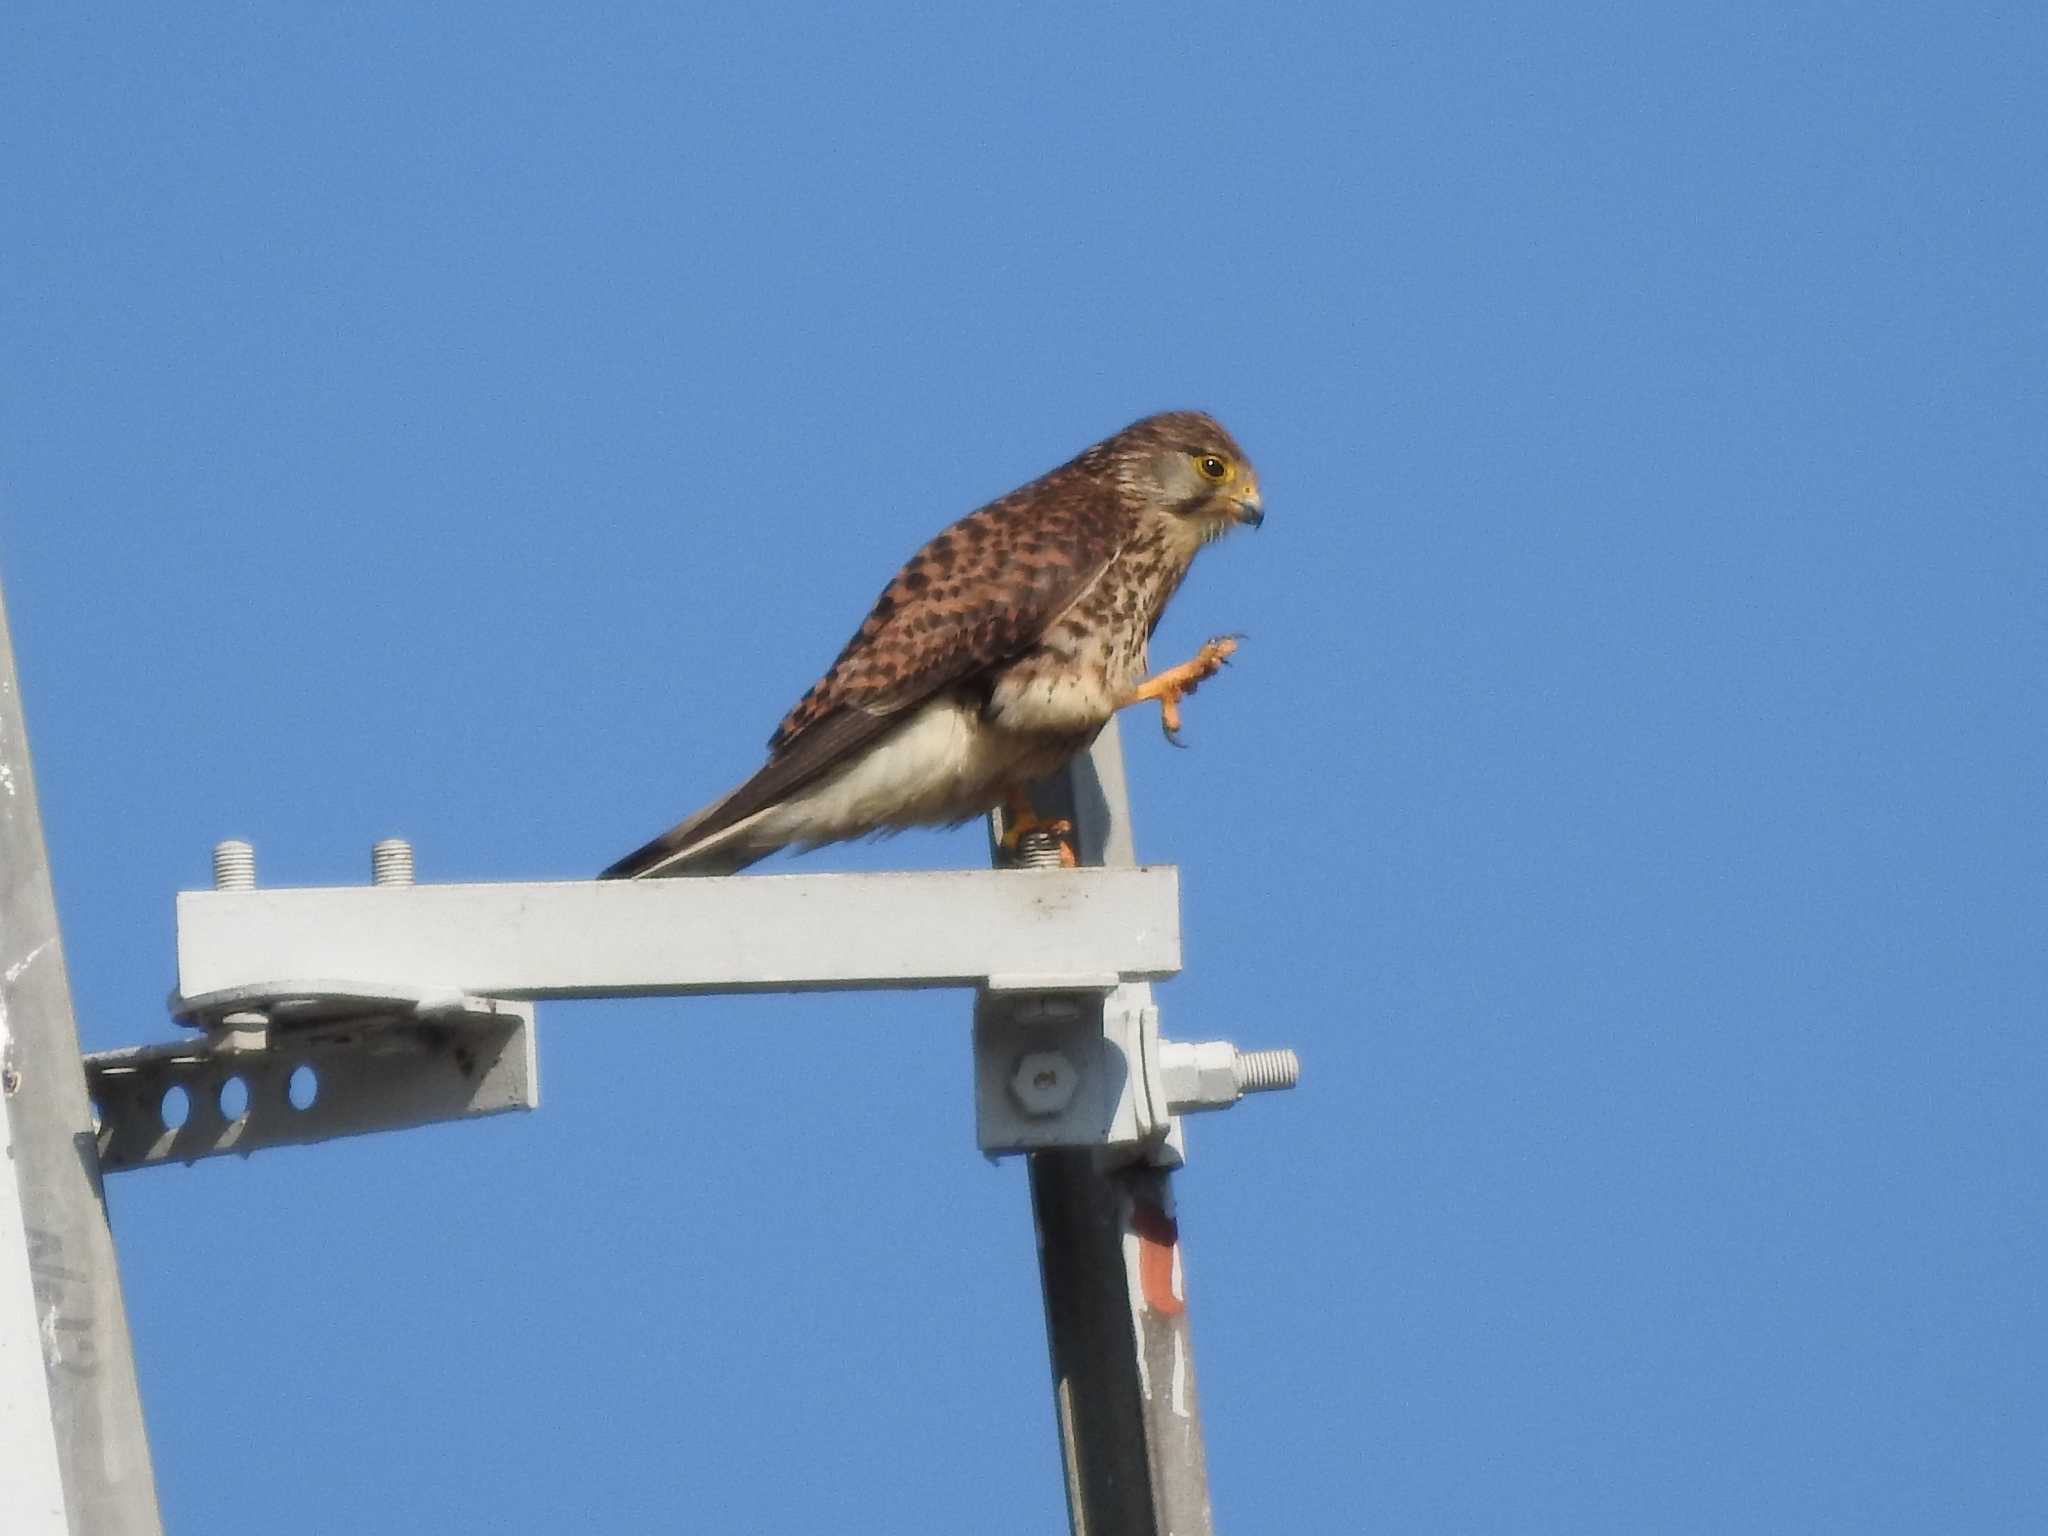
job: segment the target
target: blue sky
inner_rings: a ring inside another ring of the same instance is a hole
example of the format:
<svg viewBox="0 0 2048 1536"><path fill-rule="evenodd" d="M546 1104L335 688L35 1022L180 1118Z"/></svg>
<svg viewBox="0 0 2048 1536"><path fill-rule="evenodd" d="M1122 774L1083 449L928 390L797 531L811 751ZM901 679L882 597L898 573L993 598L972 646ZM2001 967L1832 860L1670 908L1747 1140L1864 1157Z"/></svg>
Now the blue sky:
<svg viewBox="0 0 2048 1536"><path fill-rule="evenodd" d="M2044 645L2048 382L2048 23L2036 6L766 8L58 6L27 0L0 47L0 543L83 1037L94 1048L167 1037L174 890L204 884L213 840L250 837L269 883L359 881L375 837L410 835L425 879L571 878L593 871L738 778L905 554L945 522L1150 409L1212 409L1260 466L1268 524L1208 551L1159 632L1163 660L1221 629L1249 632L1238 666L1190 705L1186 754L1127 729L1140 856L1183 867L1187 972L1160 991L1169 1033L1302 1049L1303 1089L1192 1124L1181 1199L1215 1502L1227 1530L2023 1530L2048 1521L2043 1343ZM1063 1519L1023 1171L974 1154L965 997L868 995L544 1008L541 1113L120 1178L111 1191L164 1509L175 1531L668 1529L1047 1532ZM978 864L969 829L811 856L818 870Z"/></svg>

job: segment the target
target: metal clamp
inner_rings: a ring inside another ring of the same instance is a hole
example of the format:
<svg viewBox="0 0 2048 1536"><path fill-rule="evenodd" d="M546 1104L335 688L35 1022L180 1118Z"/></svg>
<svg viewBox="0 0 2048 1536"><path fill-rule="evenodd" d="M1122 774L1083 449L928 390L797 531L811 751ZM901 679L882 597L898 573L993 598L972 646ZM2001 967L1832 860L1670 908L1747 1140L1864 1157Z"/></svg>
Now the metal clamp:
<svg viewBox="0 0 2048 1536"><path fill-rule="evenodd" d="M1157 1161L1178 1162L1178 1117L1186 1112L1230 1108L1244 1093L1294 1087L1299 1078L1299 1061L1292 1050L1241 1052L1229 1042L1184 1043L1162 1040L1150 984L1099 979L993 978L975 1000L974 1037L978 1144L990 1156L1059 1148L1094 1147L1152 1155Z"/></svg>

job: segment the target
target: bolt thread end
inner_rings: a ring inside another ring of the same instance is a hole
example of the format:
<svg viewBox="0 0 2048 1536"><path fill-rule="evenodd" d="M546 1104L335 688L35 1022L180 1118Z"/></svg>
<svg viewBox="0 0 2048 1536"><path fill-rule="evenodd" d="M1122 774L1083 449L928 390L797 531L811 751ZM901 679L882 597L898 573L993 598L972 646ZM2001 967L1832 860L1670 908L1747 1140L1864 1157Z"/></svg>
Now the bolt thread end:
<svg viewBox="0 0 2048 1536"><path fill-rule="evenodd" d="M1063 862L1061 838L1051 830L1039 830L1026 833L1018 841L1013 858L1014 867L1030 869L1060 868Z"/></svg>
<svg viewBox="0 0 2048 1536"><path fill-rule="evenodd" d="M383 886L409 886L415 883L414 851L408 840L400 838L391 838L378 841L372 846L371 855L373 884Z"/></svg>
<svg viewBox="0 0 2048 1536"><path fill-rule="evenodd" d="M1291 1049L1272 1049L1256 1051L1238 1051L1234 1059L1234 1074L1239 1094L1245 1093L1291 1089L1297 1085L1300 1077L1300 1063L1297 1053Z"/></svg>
<svg viewBox="0 0 2048 1536"><path fill-rule="evenodd" d="M256 887L256 867L253 846L245 840L231 839L216 843L212 851L213 882L216 890L250 890Z"/></svg>

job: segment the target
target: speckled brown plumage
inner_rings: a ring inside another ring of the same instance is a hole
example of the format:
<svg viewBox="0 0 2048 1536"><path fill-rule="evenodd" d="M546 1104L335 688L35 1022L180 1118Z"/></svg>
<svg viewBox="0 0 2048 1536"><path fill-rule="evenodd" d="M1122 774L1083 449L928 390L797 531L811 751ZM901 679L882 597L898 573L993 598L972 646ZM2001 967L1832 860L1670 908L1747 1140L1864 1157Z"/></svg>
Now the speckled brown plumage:
<svg viewBox="0 0 2048 1536"><path fill-rule="evenodd" d="M607 877L729 871L788 844L810 845L912 824L956 821L985 811L1013 789L1060 766L1133 696L1144 677L1147 641L1199 548L1234 524L1262 519L1255 474L1228 433L1203 413L1174 412L1143 419L1038 479L964 517L933 538L901 569L831 666L784 718L769 741L769 761L748 782L607 870Z"/></svg>

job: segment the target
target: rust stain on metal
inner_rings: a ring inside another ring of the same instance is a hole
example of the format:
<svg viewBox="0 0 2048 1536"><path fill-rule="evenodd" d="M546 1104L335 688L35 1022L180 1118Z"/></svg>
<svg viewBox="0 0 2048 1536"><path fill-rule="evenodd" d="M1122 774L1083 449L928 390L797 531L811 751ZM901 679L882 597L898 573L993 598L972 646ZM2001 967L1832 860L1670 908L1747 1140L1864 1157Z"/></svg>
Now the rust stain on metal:
<svg viewBox="0 0 2048 1536"><path fill-rule="evenodd" d="M1185 1301L1176 1288L1177 1223L1157 1206L1140 1201L1133 1208L1132 1227L1139 1240L1139 1271L1142 1293L1148 1307L1157 1314L1176 1317L1185 1311Z"/></svg>

